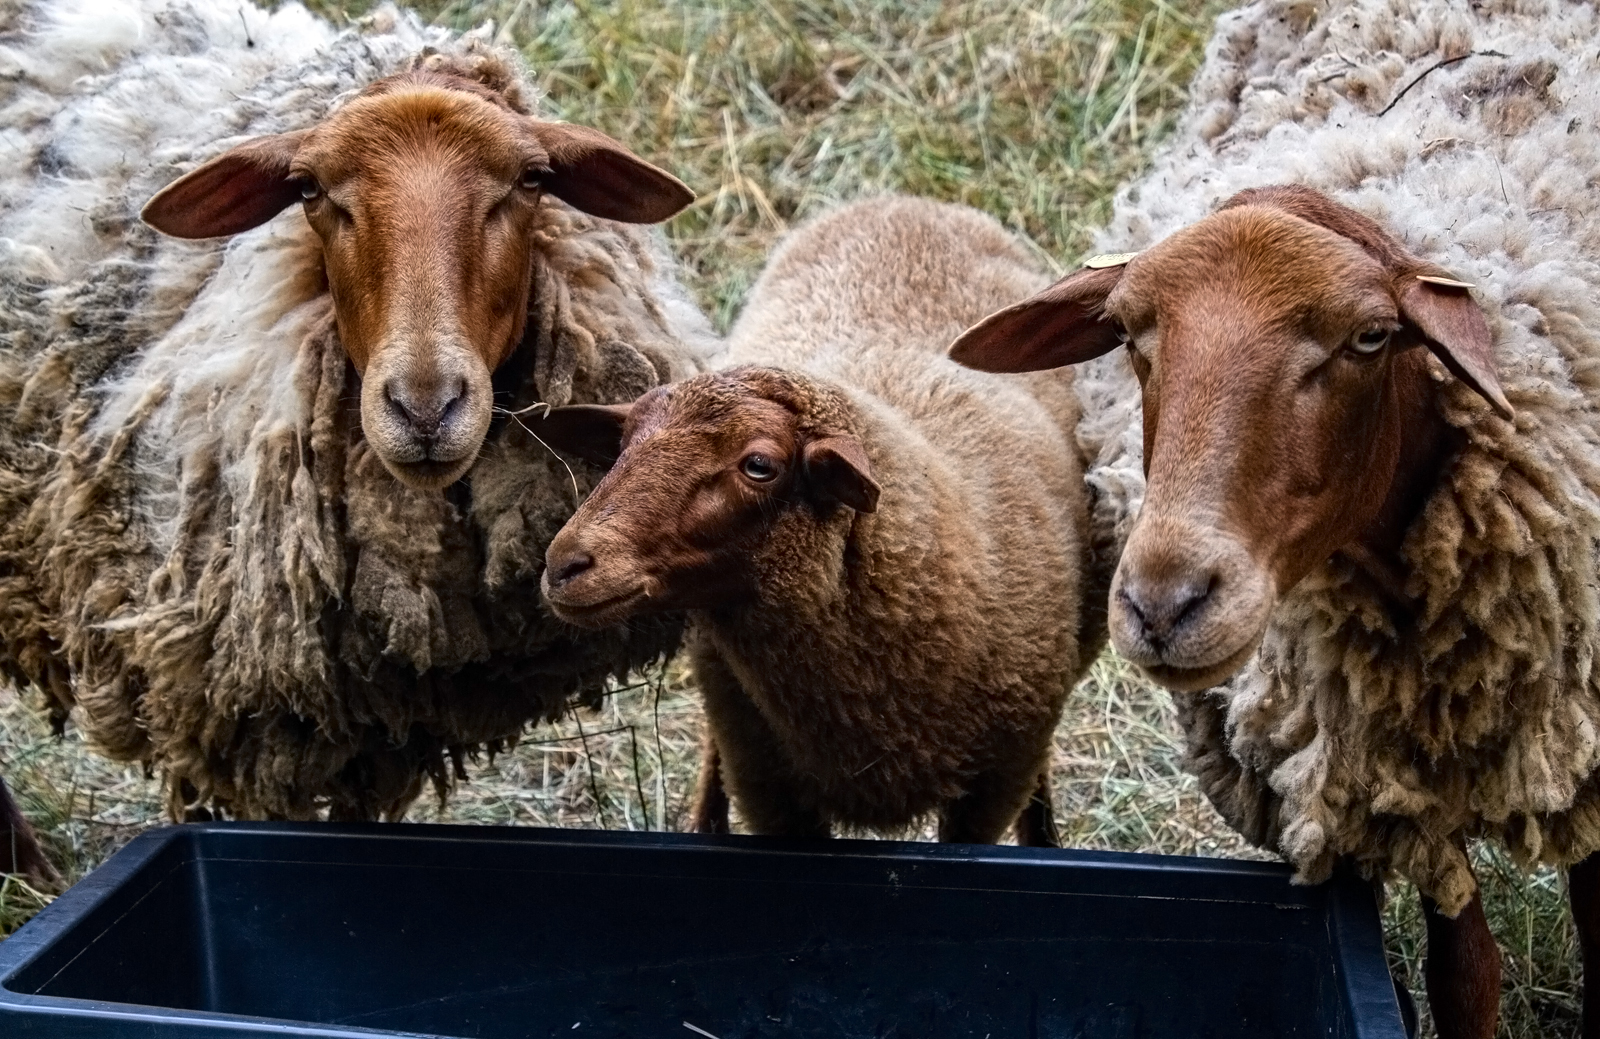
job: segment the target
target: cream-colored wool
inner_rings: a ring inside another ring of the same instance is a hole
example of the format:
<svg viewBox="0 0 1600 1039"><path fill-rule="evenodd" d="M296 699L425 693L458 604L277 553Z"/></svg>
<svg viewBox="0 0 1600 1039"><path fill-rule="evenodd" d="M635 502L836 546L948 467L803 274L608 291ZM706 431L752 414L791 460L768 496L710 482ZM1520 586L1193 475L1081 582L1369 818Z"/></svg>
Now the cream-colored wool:
<svg viewBox="0 0 1600 1039"><path fill-rule="evenodd" d="M1070 370L1007 377L964 369L943 355L949 340L982 316L1042 288L1045 280L1016 239L990 217L961 206L890 196L841 206L793 232L775 250L729 335L727 363L760 367L732 369L726 391L708 376L676 391L750 399L752 383L797 415L802 430L856 437L882 490L874 512L797 507L782 511L747 562L757 590L751 602L691 612L690 651L730 793L757 832L802 833L841 829L902 833L936 810L948 839L993 841L1007 829L1048 770L1051 736L1068 693L1105 642L1104 611L1081 610L1085 585L1106 593L1088 544L1082 461L1069 439L1079 417Z"/></svg>
<svg viewBox="0 0 1600 1039"><path fill-rule="evenodd" d="M1411 250L1472 282L1495 335L1500 376L1517 414L1515 429L1437 367L1446 419L1466 433L1468 446L1448 466L1404 546L1415 618L1395 616L1384 597L1335 560L1312 572L1281 603L1258 656L1228 686L1201 696L1178 696L1190 742L1189 765L1224 816L1254 842L1284 853L1308 882L1326 876L1336 856L1352 855L1374 876L1398 870L1453 914L1469 900L1476 885L1458 843L1472 835L1501 839L1524 862L1572 863L1600 849L1600 687L1593 660L1600 643L1600 261L1600 17L1593 4L1554 0L1508 0L1467 5L1449 0L1264 0L1220 19L1185 120L1149 173L1122 193L1101 250L1138 250L1201 218L1241 188L1278 183L1306 184L1378 220ZM1143 490L1137 385L1119 351L1088 366L1078 384L1090 418L1081 429L1106 522L1124 539ZM1430 72L1385 111L1404 88L1433 65L1474 51L1480 54Z"/></svg>
<svg viewBox="0 0 1600 1039"><path fill-rule="evenodd" d="M359 382L336 339L316 238L297 208L226 242L185 243L159 237L137 221L138 207L166 182L248 137L310 126L367 83L420 63L476 77L528 112L536 102L513 58L476 37L453 37L386 8L358 29L339 34L292 3L270 13L232 0L40 0L0 15L0 281L0 663L12 677L44 686L106 754L153 763L166 778L173 813L207 803L241 816L362 818L402 813L427 778L448 785L447 759L500 742L677 644L675 623L640 624L627 633L578 633L550 618L538 600L545 546L599 474L567 470L514 420L499 416L467 481L441 493L418 492L395 482L360 438ZM650 387L701 370L719 344L682 288L658 234L588 216L548 198L539 232L528 338L494 379L500 407L631 400Z"/></svg>

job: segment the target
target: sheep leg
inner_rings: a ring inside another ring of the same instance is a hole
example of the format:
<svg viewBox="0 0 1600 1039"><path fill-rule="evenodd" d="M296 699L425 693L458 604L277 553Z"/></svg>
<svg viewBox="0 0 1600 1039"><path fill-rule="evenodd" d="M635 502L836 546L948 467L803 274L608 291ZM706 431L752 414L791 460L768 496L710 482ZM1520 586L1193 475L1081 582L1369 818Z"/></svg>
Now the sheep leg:
<svg viewBox="0 0 1600 1039"><path fill-rule="evenodd" d="M1054 823L1048 771L1041 771L1037 788L1017 819L1016 826L1017 842L1019 846L1034 847L1060 847Z"/></svg>
<svg viewBox="0 0 1600 1039"><path fill-rule="evenodd" d="M708 743L716 748L717 772L751 832L764 835L830 837L831 829L811 798L806 796L779 739L729 669L713 651L694 651L694 671L704 699Z"/></svg>
<svg viewBox="0 0 1600 1039"><path fill-rule="evenodd" d="M1025 768L1002 765L978 773L963 795L945 806L940 814L938 839L943 842L978 843L997 843L1014 823L1021 830L1027 823L1019 817L1026 813L1030 797L1039 787L1044 765L1031 759ZM1048 812L1048 800L1044 806Z"/></svg>
<svg viewBox="0 0 1600 1039"><path fill-rule="evenodd" d="M720 755L708 722L702 729L702 761L692 810L691 833L726 834L730 832L730 803L722 780Z"/></svg>
<svg viewBox="0 0 1600 1039"><path fill-rule="evenodd" d="M1491 1039L1496 1029L1501 980L1500 951L1486 921L1480 892L1475 892L1472 899L1453 920L1443 914L1433 900L1423 897L1423 908L1427 924L1426 989L1439 1039Z"/></svg>
<svg viewBox="0 0 1600 1039"><path fill-rule="evenodd" d="M1579 935L1583 967L1582 1039L1600 1039L1600 852L1589 856L1568 869L1569 897L1575 924Z"/></svg>
<svg viewBox="0 0 1600 1039"><path fill-rule="evenodd" d="M59 880L59 875L45 856L33 830L15 802L4 782L0 778L0 874L25 874L42 883L52 884Z"/></svg>

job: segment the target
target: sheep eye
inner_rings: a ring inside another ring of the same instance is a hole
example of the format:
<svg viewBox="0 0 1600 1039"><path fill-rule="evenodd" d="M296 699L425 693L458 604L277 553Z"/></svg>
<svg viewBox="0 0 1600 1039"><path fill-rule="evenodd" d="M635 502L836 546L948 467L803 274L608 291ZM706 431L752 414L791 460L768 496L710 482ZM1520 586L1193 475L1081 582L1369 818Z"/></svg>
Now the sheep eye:
<svg viewBox="0 0 1600 1039"><path fill-rule="evenodd" d="M523 171L518 180L518 186L524 190L533 191L541 190L543 186L543 177L549 170L536 167L529 167Z"/></svg>
<svg viewBox="0 0 1600 1039"><path fill-rule="evenodd" d="M1373 355L1382 350L1388 343L1392 335L1392 330L1387 328L1375 328L1358 333L1350 343L1352 351L1361 355Z"/></svg>
<svg viewBox="0 0 1600 1039"><path fill-rule="evenodd" d="M1130 335L1124 331L1120 333L1120 345L1126 349L1129 361L1136 374L1141 380L1145 378L1150 369L1149 361L1140 351Z"/></svg>
<svg viewBox="0 0 1600 1039"><path fill-rule="evenodd" d="M314 178L307 177L301 181L300 192L302 199L306 201L313 201L321 197L323 193L321 186Z"/></svg>
<svg viewBox="0 0 1600 1039"><path fill-rule="evenodd" d="M778 468L772 460L761 454L751 454L742 460L739 467L742 474L753 481L758 482L768 482L777 476Z"/></svg>

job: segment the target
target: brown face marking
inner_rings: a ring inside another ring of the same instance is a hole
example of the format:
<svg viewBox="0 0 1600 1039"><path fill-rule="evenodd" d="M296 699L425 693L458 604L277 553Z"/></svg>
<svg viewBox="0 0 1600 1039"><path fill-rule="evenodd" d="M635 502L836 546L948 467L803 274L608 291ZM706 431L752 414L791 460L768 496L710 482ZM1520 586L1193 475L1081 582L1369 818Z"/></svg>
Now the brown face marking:
<svg viewBox="0 0 1600 1039"><path fill-rule="evenodd" d="M466 473L481 446L492 412L491 374L522 341L533 267L536 217L545 191L597 216L640 223L664 219L694 198L680 182L643 162L597 130L540 121L513 111L498 94L469 79L433 72L411 72L378 82L312 130L254 139L172 183L148 203L143 215L154 227L180 237L215 237L253 228L297 200L320 239L341 342L362 378L362 429L377 454L398 478L420 488L442 487Z"/></svg>
<svg viewBox="0 0 1600 1039"><path fill-rule="evenodd" d="M846 430L813 427L796 409L783 376L769 369L747 368L706 375L646 394L629 409L556 408L539 436L561 449L599 459L617 456L612 469L549 546L543 586L547 600L561 619L587 626L613 625L641 612L724 607L748 601L756 592L757 561L780 524L796 529L845 505L866 512L876 507L877 489L858 441Z"/></svg>
<svg viewBox="0 0 1600 1039"><path fill-rule="evenodd" d="M523 184L522 171L548 165L548 156L522 117L468 94L435 89L403 90L355 99L315 133L297 153L290 175L321 189L304 204L307 218L321 238L342 341L362 379L363 431L385 461L422 485L450 483L470 465L489 424L492 407L490 376L523 337L532 267L531 237L542 192L536 180Z"/></svg>
<svg viewBox="0 0 1600 1039"><path fill-rule="evenodd" d="M1119 271L1086 270L968 330L951 349L959 360L988 370L1015 371L1072 363L1104 353L1122 338L1142 387L1146 497L1111 588L1111 635L1120 652L1174 690L1202 689L1226 679L1254 652L1278 599L1332 553L1345 551L1379 578L1453 443L1434 405L1424 346L1509 418L1493 368L1491 340L1481 310L1446 273L1408 254L1374 222L1306 188L1268 188L1242 193L1216 214L1129 260Z"/></svg>

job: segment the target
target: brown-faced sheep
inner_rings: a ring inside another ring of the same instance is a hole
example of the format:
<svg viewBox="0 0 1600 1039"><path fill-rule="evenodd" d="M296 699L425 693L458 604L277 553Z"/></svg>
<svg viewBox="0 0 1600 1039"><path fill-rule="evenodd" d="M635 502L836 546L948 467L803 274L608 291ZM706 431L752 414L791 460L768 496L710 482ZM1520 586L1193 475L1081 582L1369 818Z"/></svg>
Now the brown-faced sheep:
<svg viewBox="0 0 1600 1039"><path fill-rule="evenodd" d="M1117 433L1118 405L1104 407L1087 428L1103 447L1097 478L1142 495L1110 601L1115 645L1179 695L1192 769L1221 814L1252 841L1277 850L1313 881L1346 856L1376 878L1396 871L1415 882L1427 901L1429 998L1443 1039L1494 1033L1500 969L1465 849L1470 838L1499 839L1522 861L1568 867L1585 964L1585 1036L1600 1036L1600 684L1593 662L1600 643L1600 229L1600 96L1585 86L1597 71L1595 7L1553 0L1516 6L1349 0L1322 10L1298 3L1257 3L1220 23L1187 130L1120 209L1106 248L1143 251L1125 265L1081 272L965 335L956 352L986 368L1011 371L1105 355L1082 380L1139 401L1127 364L1143 386L1143 488L1137 418ZM1279 177L1302 186L1254 188Z"/></svg>
<svg viewBox="0 0 1600 1039"><path fill-rule="evenodd" d="M653 390L630 406L557 408L535 428L550 443L616 464L548 549L544 590L558 616L586 627L603 627L666 611L690 611L689 649L709 720L708 779L720 758L729 793L753 831L770 834L825 835L836 827L901 832L934 812L942 840L988 842L1000 839L1044 780L1052 732L1067 693L1099 647L1100 619L1079 609L1091 570L1082 468L1071 439L1078 412L1068 373L1014 379L973 373L942 356L949 336L998 304L1019 298L1043 283L1020 245L991 219L966 208L891 197L844 207L794 233L775 252L729 338L732 368ZM1047 841L1047 802L1038 799L1019 824L1019 840ZM721 807L701 802L696 821L713 826Z"/></svg>
<svg viewBox="0 0 1600 1039"><path fill-rule="evenodd" d="M270 12L224 0L128 0L115 6L70 0L23 5L0 44L6 142L25 153L0 178L0 664L10 677L42 686L106 754L150 762L164 775L173 814L208 804L241 816L368 818L401 814L429 776L443 788L463 754L506 739L676 645L679 622L661 617L626 631L579 633L549 617L537 595L545 547L599 473L563 464L506 414L537 403L630 401L654 385L701 370L718 343L678 283L659 236L612 218L660 219L686 199L683 187L592 131L544 122L511 55L387 11L342 34L290 4ZM136 219L150 197L150 221L185 236L239 231L231 239L193 244L159 236Z"/></svg>

